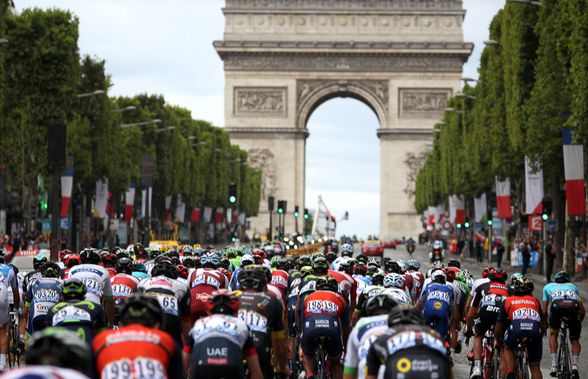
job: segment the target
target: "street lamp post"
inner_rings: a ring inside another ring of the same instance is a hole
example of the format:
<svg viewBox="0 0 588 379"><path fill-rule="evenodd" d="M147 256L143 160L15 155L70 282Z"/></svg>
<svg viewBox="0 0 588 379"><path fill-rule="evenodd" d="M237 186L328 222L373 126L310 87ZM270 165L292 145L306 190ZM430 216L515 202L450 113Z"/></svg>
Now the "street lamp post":
<svg viewBox="0 0 588 379"><path fill-rule="evenodd" d="M100 89L92 92L78 94L77 97L80 98L84 98L99 95L104 94L107 92L105 91Z"/></svg>
<svg viewBox="0 0 588 379"><path fill-rule="evenodd" d="M495 46L499 47L500 45L500 43L498 41L490 39L491 40L487 40L483 41L483 44L487 46Z"/></svg>
<svg viewBox="0 0 588 379"><path fill-rule="evenodd" d="M515 3L531 5L542 7L543 5L540 1L528 0L510 0L511 3Z"/></svg>
<svg viewBox="0 0 588 379"><path fill-rule="evenodd" d="M122 124L118 127L123 129L135 126L142 126L154 124L158 124L162 122L162 120L158 119L153 119L153 120L141 122L132 123Z"/></svg>
<svg viewBox="0 0 588 379"><path fill-rule="evenodd" d="M121 108L117 109L110 110L112 111L109 112L114 113L122 113L128 111L134 111L137 109L136 106L132 105Z"/></svg>

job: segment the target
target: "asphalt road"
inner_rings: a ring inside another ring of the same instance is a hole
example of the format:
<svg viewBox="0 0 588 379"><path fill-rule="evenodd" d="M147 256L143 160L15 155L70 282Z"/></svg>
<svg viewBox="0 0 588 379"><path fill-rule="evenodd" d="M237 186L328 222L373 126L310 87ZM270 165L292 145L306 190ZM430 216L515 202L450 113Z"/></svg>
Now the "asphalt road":
<svg viewBox="0 0 588 379"><path fill-rule="evenodd" d="M467 353L472 347L472 341L469 347L463 347L461 354L454 354L454 371L456 379L469 378L470 367L470 363L467 359ZM426 272L431 266L428 257L428 246L422 245L417 247L413 256L421 262L421 271ZM544 336L543 343L543 353L541 365L544 378L548 378L551 361L548 343L548 338ZM410 259L409 255L402 245L398 250L390 249L385 249L385 256L390 257L395 260L402 259ZM462 268L466 268L476 276L479 277L484 265L466 260L461 260ZM580 375L588 372L588 355L584 351L580 355L579 369ZM587 336L588 330L588 316L583 323L583 332L580 341L585 351L588 347L588 340ZM535 296L541 301L541 295L543 287L543 282L539 278L535 278ZM512 273L517 272L516 268L504 267L510 276ZM588 300L582 288L580 288L585 305ZM445 262L447 262L449 253L445 257Z"/></svg>

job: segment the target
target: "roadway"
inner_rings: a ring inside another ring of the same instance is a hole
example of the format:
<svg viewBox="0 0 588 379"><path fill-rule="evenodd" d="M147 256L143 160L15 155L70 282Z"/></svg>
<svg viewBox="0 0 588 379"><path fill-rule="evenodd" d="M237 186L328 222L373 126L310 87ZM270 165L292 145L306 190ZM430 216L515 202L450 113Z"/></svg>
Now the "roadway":
<svg viewBox="0 0 588 379"><path fill-rule="evenodd" d="M453 356L455 366L454 367L455 378L469 378L470 367L470 363L467 359L467 352L471 349L472 341L469 347L464 346L461 353ZM418 245L413 256L421 262L421 271L425 273L431 268L428 256L428 245ZM544 337L543 342L543 353L541 365L544 378L548 378L551 361L548 343L548 337ZM385 256L395 260L403 260L410 259L410 255L406 251L403 245L396 250L392 249L385 249ZM468 259L460 260L463 268L469 270L474 276L479 277L484 266L484 264L472 261ZM582 335L580 341L584 349L588 348L588 316L584 321ZM588 372L588 355L584 352L580 354L579 371L581 373ZM535 278L535 295L541 302L542 296L543 283L539 278ZM508 272L509 276L513 273L518 271L516 269L508 266L503 268ZM585 304L587 299L583 288L580 288ZM448 260L449 252L445 257L445 263Z"/></svg>

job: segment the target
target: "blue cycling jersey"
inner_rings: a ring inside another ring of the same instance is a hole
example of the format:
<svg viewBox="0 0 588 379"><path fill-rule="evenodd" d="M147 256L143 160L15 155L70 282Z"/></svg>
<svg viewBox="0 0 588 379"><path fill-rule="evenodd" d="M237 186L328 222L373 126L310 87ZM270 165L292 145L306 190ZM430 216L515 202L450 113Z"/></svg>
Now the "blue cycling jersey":
<svg viewBox="0 0 588 379"><path fill-rule="evenodd" d="M61 289L62 280L55 278L47 278L41 277L32 283L26 294L26 303L29 307L28 326L28 332L31 334L44 328L46 316L50 309L59 302L62 294Z"/></svg>
<svg viewBox="0 0 588 379"><path fill-rule="evenodd" d="M421 295L421 299L424 299L424 307L425 311L433 310L439 313L449 313L454 303L454 295L453 288L446 284L431 282L424 289Z"/></svg>
<svg viewBox="0 0 588 379"><path fill-rule="evenodd" d="M546 285L543 289L543 301L551 302L563 300L572 300L576 301L580 300L578 288L574 284L570 283L557 283L553 282Z"/></svg>

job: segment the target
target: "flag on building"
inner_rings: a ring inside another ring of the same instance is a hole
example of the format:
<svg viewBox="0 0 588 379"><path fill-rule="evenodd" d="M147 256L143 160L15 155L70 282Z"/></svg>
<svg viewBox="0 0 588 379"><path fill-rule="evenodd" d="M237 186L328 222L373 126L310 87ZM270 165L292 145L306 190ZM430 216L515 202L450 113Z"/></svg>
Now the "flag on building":
<svg viewBox="0 0 588 379"><path fill-rule="evenodd" d="M134 184L130 184L129 187L125 193L125 208L124 219L127 223L128 222L132 219L134 206L136 188Z"/></svg>
<svg viewBox="0 0 588 379"><path fill-rule="evenodd" d="M449 197L450 217L450 222L456 224L465 222L465 205L463 196L453 195Z"/></svg>
<svg viewBox="0 0 588 379"><path fill-rule="evenodd" d="M60 218L67 218L68 216L71 201L73 185L73 165L69 165L63 173L61 177L61 197Z"/></svg>
<svg viewBox="0 0 588 379"><path fill-rule="evenodd" d="M201 210L197 208L194 208L193 210L192 208L190 220L192 223L196 223L200 222L201 218Z"/></svg>
<svg viewBox="0 0 588 379"><path fill-rule="evenodd" d="M103 180L98 180L96 183L95 207L96 212L100 218L105 218L107 215L107 205L109 196L108 185L108 180L107 179Z"/></svg>
<svg viewBox="0 0 588 379"><path fill-rule="evenodd" d="M175 221L178 222L183 223L185 219L186 204L183 201L181 194L178 194L177 197L176 204L175 217Z"/></svg>
<svg viewBox="0 0 588 379"><path fill-rule="evenodd" d="M483 219L487 212L487 203L486 194L484 193L479 197L474 198L474 204L475 222L478 223L482 222Z"/></svg>
<svg viewBox="0 0 588 379"><path fill-rule="evenodd" d="M215 216L215 220L214 220L216 224L221 224L223 219L223 213L224 209L221 207L220 207L216 209Z"/></svg>
<svg viewBox="0 0 588 379"><path fill-rule="evenodd" d="M565 186L567 206L568 215L573 216L586 214L586 191L584 175L583 149L583 145L579 144L572 144L571 131L568 127L563 131L563 152L564 156Z"/></svg>
<svg viewBox="0 0 588 379"><path fill-rule="evenodd" d="M212 219L212 208L210 207L206 207L204 208L203 217L203 222L206 223L210 223Z"/></svg>
<svg viewBox="0 0 588 379"><path fill-rule="evenodd" d="M542 213L542 203L544 195L543 180L543 172L540 164L532 165L528 157L525 157L525 213L538 215Z"/></svg>
<svg viewBox="0 0 588 379"><path fill-rule="evenodd" d="M497 217L501 219L507 219L512 217L511 202L511 184L508 178L503 181L500 181L497 176L495 179L496 185L497 214Z"/></svg>

